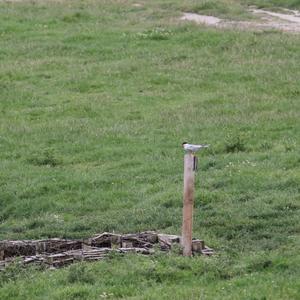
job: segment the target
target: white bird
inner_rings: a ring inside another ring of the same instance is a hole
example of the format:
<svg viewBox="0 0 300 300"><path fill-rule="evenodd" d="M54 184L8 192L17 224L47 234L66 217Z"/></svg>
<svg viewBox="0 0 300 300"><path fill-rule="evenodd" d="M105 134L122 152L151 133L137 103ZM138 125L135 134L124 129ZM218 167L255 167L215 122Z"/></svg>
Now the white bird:
<svg viewBox="0 0 300 300"><path fill-rule="evenodd" d="M202 144L203 145L188 144L187 142L183 142L185 143L182 143L182 146L186 152L187 151L194 153L204 148L208 148L210 146L208 145L204 145Z"/></svg>

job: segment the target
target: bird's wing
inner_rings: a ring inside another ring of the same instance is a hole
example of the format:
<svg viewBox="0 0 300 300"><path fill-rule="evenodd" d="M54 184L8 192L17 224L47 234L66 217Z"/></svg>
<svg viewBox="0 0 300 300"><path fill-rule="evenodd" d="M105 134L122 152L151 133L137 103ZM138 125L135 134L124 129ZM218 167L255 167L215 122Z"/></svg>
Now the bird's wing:
<svg viewBox="0 0 300 300"><path fill-rule="evenodd" d="M203 148L206 148L210 145L199 145L189 144L185 144L184 147L185 150L188 151L197 151Z"/></svg>
<svg viewBox="0 0 300 300"><path fill-rule="evenodd" d="M186 149L184 150L188 150L192 151L194 149L193 145L189 144L186 144L184 148Z"/></svg>
<svg viewBox="0 0 300 300"><path fill-rule="evenodd" d="M200 144L198 145L192 145L193 147L198 149L203 148L205 148L209 146L207 145Z"/></svg>

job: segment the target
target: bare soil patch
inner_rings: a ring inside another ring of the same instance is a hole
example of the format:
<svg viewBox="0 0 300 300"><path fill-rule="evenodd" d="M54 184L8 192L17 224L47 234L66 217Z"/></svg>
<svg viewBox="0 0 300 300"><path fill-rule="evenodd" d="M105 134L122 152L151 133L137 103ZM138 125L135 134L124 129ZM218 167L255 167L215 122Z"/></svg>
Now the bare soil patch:
<svg viewBox="0 0 300 300"><path fill-rule="evenodd" d="M273 12L265 10L253 8L249 11L261 18L257 21L235 21L224 19L219 18L211 16L202 15L194 13L184 13L180 20L190 21L194 21L198 24L202 24L219 28L233 28L245 30L245 29L264 30L271 30L273 29L287 32L300 33L300 12L295 10L290 10L284 9L288 13L283 13Z"/></svg>

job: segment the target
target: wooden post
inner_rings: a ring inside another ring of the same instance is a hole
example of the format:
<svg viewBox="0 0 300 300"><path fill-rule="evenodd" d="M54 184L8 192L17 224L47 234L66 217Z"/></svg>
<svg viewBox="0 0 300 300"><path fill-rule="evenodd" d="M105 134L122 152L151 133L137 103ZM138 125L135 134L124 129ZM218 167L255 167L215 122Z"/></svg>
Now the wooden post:
<svg viewBox="0 0 300 300"><path fill-rule="evenodd" d="M192 256L192 233L193 217L194 195L194 183L195 179L194 160L194 156L191 152L187 152L184 156L184 182L183 205L183 216L182 231L182 235L181 244L183 248L183 256Z"/></svg>

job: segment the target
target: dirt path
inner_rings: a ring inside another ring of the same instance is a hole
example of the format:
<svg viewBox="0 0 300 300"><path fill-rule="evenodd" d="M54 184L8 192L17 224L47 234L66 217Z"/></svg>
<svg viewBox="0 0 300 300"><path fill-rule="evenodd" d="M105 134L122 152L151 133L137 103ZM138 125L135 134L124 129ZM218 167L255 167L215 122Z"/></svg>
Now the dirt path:
<svg viewBox="0 0 300 300"><path fill-rule="evenodd" d="M184 13L180 20L193 21L199 24L203 24L208 26L212 26L220 28L235 28L244 30L248 29L263 30L269 30L274 29L287 32L300 33L300 12L298 11L285 9L286 13L277 13L265 10L253 8L249 10L252 14L259 16L260 20L256 21L235 21L224 19L217 18L217 17L202 15L194 13Z"/></svg>
<svg viewBox="0 0 300 300"><path fill-rule="evenodd" d="M192 21L198 24L203 24L207 26L211 26L219 28L232 28L244 30L257 30L261 31L266 30L271 30L273 29L286 32L296 33L300 33L300 12L296 10L291 10L283 8L282 9L285 13L274 12L256 8L252 6L249 10L252 14L257 16L260 20L250 21L235 21L227 19L222 19L217 17L204 15L193 13L185 12L180 19L184 21ZM2 2L24 2L24 0L0 0L0 4ZM133 6L138 7L144 6L139 3L134 3ZM54 2L59 2L64 0L51 0Z"/></svg>

